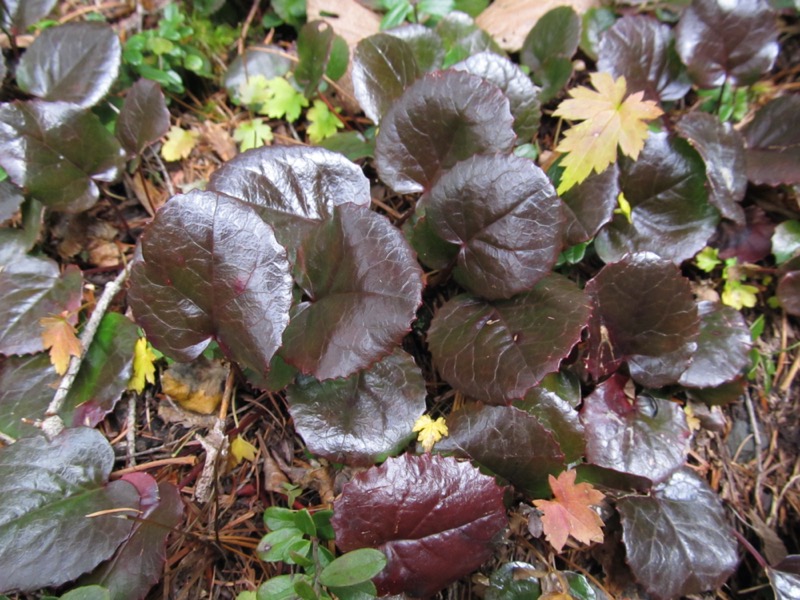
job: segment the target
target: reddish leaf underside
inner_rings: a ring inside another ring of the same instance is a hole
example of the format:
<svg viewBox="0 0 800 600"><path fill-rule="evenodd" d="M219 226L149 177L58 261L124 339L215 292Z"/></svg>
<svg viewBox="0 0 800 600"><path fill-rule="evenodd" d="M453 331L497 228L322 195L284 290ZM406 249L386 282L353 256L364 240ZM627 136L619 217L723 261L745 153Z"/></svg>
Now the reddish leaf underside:
<svg viewBox="0 0 800 600"><path fill-rule="evenodd" d="M336 544L344 552L365 547L374 547L385 553L388 559L387 567L374 579L380 595L405 593L417 597L429 596L477 568L493 554L492 541L506 526L506 517L502 499L503 491L492 478L481 474L468 463L449 458L427 454L420 456L406 454L398 458L390 458L382 465L356 475L345 487L335 503L332 524L336 532Z"/></svg>

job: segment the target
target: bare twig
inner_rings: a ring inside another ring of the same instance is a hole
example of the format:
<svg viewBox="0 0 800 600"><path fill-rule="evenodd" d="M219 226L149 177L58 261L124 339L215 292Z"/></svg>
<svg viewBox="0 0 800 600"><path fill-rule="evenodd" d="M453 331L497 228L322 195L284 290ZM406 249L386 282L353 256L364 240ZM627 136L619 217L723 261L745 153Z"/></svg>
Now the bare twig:
<svg viewBox="0 0 800 600"><path fill-rule="evenodd" d="M759 511L759 516L765 515L761 499L761 491L763 484L763 464L761 455L762 447L762 439L749 390L744 393L746 407L751 425L755 447L756 468L757 468L754 493L756 505Z"/></svg>
<svg viewBox="0 0 800 600"><path fill-rule="evenodd" d="M136 430L137 394L134 392L128 394L127 430L126 435L127 448L126 449L127 466L132 467L136 466L136 459L135 455L136 449Z"/></svg>
<svg viewBox="0 0 800 600"><path fill-rule="evenodd" d="M67 371L46 411L44 420L38 424L50 440L64 429L64 424L59 413L75 380L85 355L95 336L100 323L110 304L122 287L130 272L130 262L111 283L107 284L102 294L98 300L94 310L80 337L82 349L80 356L72 356Z"/></svg>

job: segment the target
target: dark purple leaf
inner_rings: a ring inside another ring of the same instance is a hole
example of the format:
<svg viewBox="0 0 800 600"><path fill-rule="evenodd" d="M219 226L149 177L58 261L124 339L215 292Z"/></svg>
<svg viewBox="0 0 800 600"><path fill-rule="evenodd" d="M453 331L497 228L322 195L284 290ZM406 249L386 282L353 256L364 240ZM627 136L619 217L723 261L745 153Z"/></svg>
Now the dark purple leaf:
<svg viewBox="0 0 800 600"><path fill-rule="evenodd" d="M567 356L577 341L589 317L588 299L573 282L560 275L552 274L541 281L532 291L507 300L490 302L466 295L455 296L439 309L431 324L428 340L435 365L444 379L467 396L491 404L509 404L513 400L521 398L546 375L557 370L562 359Z"/></svg>
<svg viewBox="0 0 800 600"><path fill-rule="evenodd" d="M166 549L165 545L167 537L180 522L184 511L180 493L174 485L167 482L158 484L151 476L143 473L135 473L122 478L138 488L141 497L140 514L130 534L110 560L102 564L88 576L81 579L80 583L101 585L109 590L112 598L126 598L132 600L142 600L150 589L161 577L166 558Z"/></svg>
<svg viewBox="0 0 800 600"><path fill-rule="evenodd" d="M419 24L406 24L399 27L387 30L383 32L405 41L411 49L417 64L421 72L429 72L441 68L445 53L441 37L434 30Z"/></svg>
<svg viewBox="0 0 800 600"><path fill-rule="evenodd" d="M772 567L767 567L767 573L772 588L775 594L776 600L793 600L800 596L800 555L789 555L780 562Z"/></svg>
<svg viewBox="0 0 800 600"><path fill-rule="evenodd" d="M565 236L565 246L571 246L588 241L595 236L601 227L612 220L614 210L618 205L619 185L618 180L619 170L615 163L601 173L592 173L581 183L571 188L562 195L567 224Z"/></svg>
<svg viewBox="0 0 800 600"><path fill-rule="evenodd" d="M722 222L709 244L719 250L718 255L722 260L735 257L744 262L757 262L769 256L772 250L771 239L775 230L775 224L762 208L757 205L751 205L745 208L745 221L743 225L729 222Z"/></svg>
<svg viewBox="0 0 800 600"><path fill-rule="evenodd" d="M124 513L114 509L129 508L128 516L134 516L139 507L139 494L134 486L124 481L107 482L114 460L113 449L103 435L93 429L78 428L66 430L49 442L42 436L23 439L0 450L0 565L0 591L20 590L25 591L63 584L76 578L111 556L131 531L132 521L121 517ZM91 516L94 512L112 510L104 516Z"/></svg>
<svg viewBox="0 0 800 600"><path fill-rule="evenodd" d="M796 316L800 316L800 270L792 270L783 275L779 281L777 288L777 296L781 305L788 313Z"/></svg>
<svg viewBox="0 0 800 600"><path fill-rule="evenodd" d="M577 481L590 483L594 486L614 490L648 493L654 484L650 479L643 477L610 469L596 465L587 463L583 463L576 466L577 474Z"/></svg>
<svg viewBox="0 0 800 600"><path fill-rule="evenodd" d="M580 40L581 26L581 19L570 6L558 6L544 14L536 23L524 40L519 61L530 69L534 82L541 87L540 100L543 104L555 97L568 81L573 71L571 60L577 49Z"/></svg>
<svg viewBox="0 0 800 600"><path fill-rule="evenodd" d="M193 191L186 195L175 196L160 210L141 238L141 254L133 266L128 300L136 318L153 344L175 360L191 361L201 354L213 337L229 357L258 372L266 371L274 354L281 342L281 335L287 323L291 300L292 282L285 250L276 241L272 230L249 205L216 193Z"/></svg>
<svg viewBox="0 0 800 600"><path fill-rule="evenodd" d="M599 232L596 241L597 254L607 263L616 262L628 253L641 252L652 252L677 264L693 256L704 247L713 234L720 219L719 211L708 203L705 169L702 159L685 140L669 136L665 133L651 133L637 161L626 158L620 161L620 188L632 209L630 222L625 215L615 215L612 221Z"/></svg>
<svg viewBox="0 0 800 600"><path fill-rule="evenodd" d="M4 10L0 11L0 22L4 28L10 29L13 35L20 35L26 33L28 28L44 18L51 12L56 3L56 0L3 0Z"/></svg>
<svg viewBox="0 0 800 600"><path fill-rule="evenodd" d="M403 93L406 88L422 74L417 64L411 46L402 39L387 33L380 33L361 39L354 52L352 74L355 96L367 117L378 124L391 106Z"/></svg>
<svg viewBox="0 0 800 600"><path fill-rule="evenodd" d="M336 205L348 203L369 206L371 201L368 181L359 167L337 153L320 148L274 146L250 150L227 162L211 176L208 189L234 197L252 206L264 220L273 227L278 241L288 249L296 248L304 236L320 222L330 218Z"/></svg>
<svg viewBox="0 0 800 600"><path fill-rule="evenodd" d="M164 96L159 85L155 82L147 79L140 79L131 87L126 96L116 124L116 136L129 154L134 155L140 153L148 146L166 134L169 129L170 119Z"/></svg>
<svg viewBox="0 0 800 600"><path fill-rule="evenodd" d="M16 71L17 82L22 90L45 100L69 102L85 108L94 105L106 95L117 77L121 58L121 48L118 34L106 23L90 22L74 22L46 29L40 33L22 57Z"/></svg>
<svg viewBox="0 0 800 600"><path fill-rule="evenodd" d="M285 75L294 63L287 55L284 49L276 45L259 45L250 46L241 56L237 56L230 64L225 74L223 83L229 95L235 102L239 101L241 87L252 77L261 76L268 80Z"/></svg>
<svg viewBox="0 0 800 600"><path fill-rule="evenodd" d="M428 454L417 456L406 454L398 458L390 458L383 465L358 474L347 484L334 504L333 526L336 533L336 543L343 552L373 546L386 554L389 564L374 580L380 595L405 593L417 597L427 597L474 570L493 555L492 541L505 528L507 521L502 499L503 491L491 477L482 474L467 462Z"/></svg>
<svg viewBox="0 0 800 600"><path fill-rule="evenodd" d="M286 393L295 427L311 452L334 462L356 466L369 466L400 450L410 440L414 423L425 411L425 383L420 370L410 355L399 350L364 371L360 371L347 378L321 382L311 377L300 377L297 383L289 386Z"/></svg>
<svg viewBox="0 0 800 600"><path fill-rule="evenodd" d="M543 385L539 385L531 389L523 399L514 402L514 406L532 415L552 434L562 451L568 463L575 462L583 456L585 451L584 430L577 411L564 399L555 392L548 389Z"/></svg>
<svg viewBox="0 0 800 600"><path fill-rule="evenodd" d="M0 334L0 354L25 354L38 352L44 349L40 319L60 315L66 311L71 323L76 323L82 297L82 273L75 265L69 265L61 274L56 262L47 258L39 258L24 254L18 254L13 261L3 263L4 268L0 269L0 288L3 292L0 296L0 321L4 324Z"/></svg>
<svg viewBox="0 0 800 600"><path fill-rule="evenodd" d="M299 30L297 40L297 52L299 60L295 68L294 75L296 81L303 89L304 94L308 99L314 96L325 72L335 37L334 29L324 20L316 20L304 24Z"/></svg>
<svg viewBox="0 0 800 600"><path fill-rule="evenodd" d="M621 76L625 76L628 92L644 91L644 99L658 101L672 101L682 99L691 87L684 68L674 49L672 30L668 25L660 23L657 19L642 15L625 16L604 32L598 50L597 70L611 73L615 79Z"/></svg>
<svg viewBox="0 0 800 600"><path fill-rule="evenodd" d="M649 496L631 496L618 500L617 507L622 517L623 541L626 551L626 560L638 581L657 598L676 598L718 588L734 571L739 561L735 539L731 533L718 495L710 489L707 483L688 469L683 469L673 474L669 480L656 488L655 493Z"/></svg>
<svg viewBox="0 0 800 600"><path fill-rule="evenodd" d="M0 181L0 223L4 222L15 215L24 201L24 196L21 189L8 180Z"/></svg>
<svg viewBox="0 0 800 600"><path fill-rule="evenodd" d="M745 86L753 83L770 70L778 53L778 33L776 15L765 0L738 0L734 2L721 2L714 0L694 0L683 12L675 31L677 50L693 81L700 87L709 88L721 86L727 82L737 86Z"/></svg>
<svg viewBox="0 0 800 600"><path fill-rule="evenodd" d="M714 115L694 111L682 117L676 126L678 133L690 143L704 160L709 184L709 202L720 210L722 216L742 225L745 220L744 211L740 205L746 193L747 181L743 138L729 123L723 123Z"/></svg>
<svg viewBox="0 0 800 600"><path fill-rule="evenodd" d="M390 353L408 331L421 302L422 272L411 249L400 232L386 217L358 206L342 205L335 209L333 217L319 226L315 233L307 238L297 252L296 279L308 298L293 307L291 320L283 337L284 345L280 353L283 359L303 372L322 380L347 376L374 363Z"/></svg>
<svg viewBox="0 0 800 600"><path fill-rule="evenodd" d="M737 378L750 361L749 354L751 343L750 331L740 312L730 307L711 302L700 302L697 307L700 318L700 331L697 341L698 347L692 358L688 369L680 376L679 383L684 386L705 388L718 386Z"/></svg>
<svg viewBox="0 0 800 600"><path fill-rule="evenodd" d="M0 155L0 164L8 173L13 182L25 189L27 193L51 208L73 212L85 211L97 201L99 191L96 181L110 182L116 179L123 165L123 152L117 141L94 114L69 103L37 101L0 105L0 145L5 149Z"/></svg>
<svg viewBox="0 0 800 600"><path fill-rule="evenodd" d="M601 384L585 398L580 414L586 433L586 455L588 462L614 470L647 478L655 482L664 480L685 463L690 433L685 416L679 405L644 392L635 395L634 387L624 375L616 374Z"/></svg>
<svg viewBox="0 0 800 600"><path fill-rule="evenodd" d="M479 156L458 163L441 177L421 200L430 227L443 241L460 246L454 273L455 280L472 293L488 299L509 298L518 293L532 289L535 284L551 272L562 246L563 218L560 201L549 179L532 161L512 155Z"/></svg>
<svg viewBox="0 0 800 600"><path fill-rule="evenodd" d="M103 318L90 346L83 359L79 372L68 394L64 409L60 413L65 422L77 426L83 425L93 427L102 421L106 414L112 411L118 400L126 388L131 376L134 347L138 337L138 329L134 323L120 313L108 313Z"/></svg>
<svg viewBox="0 0 800 600"><path fill-rule="evenodd" d="M757 184L779 185L800 183L800 133L795 125L796 116L800 113L800 95L787 95L771 101L757 111L753 119L743 129L746 146L746 166L748 179Z"/></svg>
<svg viewBox="0 0 800 600"><path fill-rule="evenodd" d="M474 403L448 415L447 420L449 435L436 443L435 450L440 453L451 454L461 458L470 458L480 466L505 479L535 498L549 495L548 475L555 475L566 469L565 457L553 435L535 416L512 406L490 406Z"/></svg>
<svg viewBox="0 0 800 600"><path fill-rule="evenodd" d="M518 143L525 143L530 141L538 129L541 116L541 109L538 96L539 90L518 66L505 57L488 51L473 55L463 61L453 65L452 69L466 71L480 77L500 88L509 100L511 113L514 118L513 127L518 139Z"/></svg>
<svg viewBox="0 0 800 600"><path fill-rule="evenodd" d="M511 151L515 141L513 122L508 100L499 88L479 77L459 71L443 71L427 75L409 87L384 116L376 142L376 166L381 179L398 193L420 192L430 188L440 175L458 162L475 154Z"/></svg>
<svg viewBox="0 0 800 600"><path fill-rule="evenodd" d="M649 387L659 387L676 382L687 367L690 359L696 350L700 321L689 280L682 276L675 266L651 254L632 254L619 262L607 265L587 284L586 291L591 297L595 307L590 326L588 369L594 378L598 379L614 371L622 361L627 361L631 375L637 382Z"/></svg>

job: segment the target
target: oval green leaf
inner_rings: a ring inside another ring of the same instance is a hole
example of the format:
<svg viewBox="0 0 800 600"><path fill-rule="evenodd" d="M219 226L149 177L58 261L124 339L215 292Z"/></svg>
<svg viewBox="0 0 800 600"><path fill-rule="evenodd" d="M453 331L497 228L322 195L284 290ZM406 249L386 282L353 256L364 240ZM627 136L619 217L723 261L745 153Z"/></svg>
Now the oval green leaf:
<svg viewBox="0 0 800 600"><path fill-rule="evenodd" d="M360 548L347 553L337 558L323 569L320 575L320 581L324 586L341 587L355 585L370 580L383 570L387 563L386 556L378 550L371 548Z"/></svg>

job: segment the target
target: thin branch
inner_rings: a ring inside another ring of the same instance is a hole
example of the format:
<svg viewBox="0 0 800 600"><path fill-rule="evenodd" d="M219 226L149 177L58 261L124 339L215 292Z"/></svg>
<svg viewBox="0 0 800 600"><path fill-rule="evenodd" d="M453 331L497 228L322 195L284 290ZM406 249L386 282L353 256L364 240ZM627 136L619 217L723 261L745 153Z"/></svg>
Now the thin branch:
<svg viewBox="0 0 800 600"><path fill-rule="evenodd" d="M95 336L100 323L110 304L122 287L130 272L131 264L129 263L111 283L107 284L96 305L94 310L81 335L80 340L82 348L81 355L71 357L68 369L45 413L45 418L39 425L48 438L52 438L60 433L65 428L59 413L75 380L85 355Z"/></svg>

